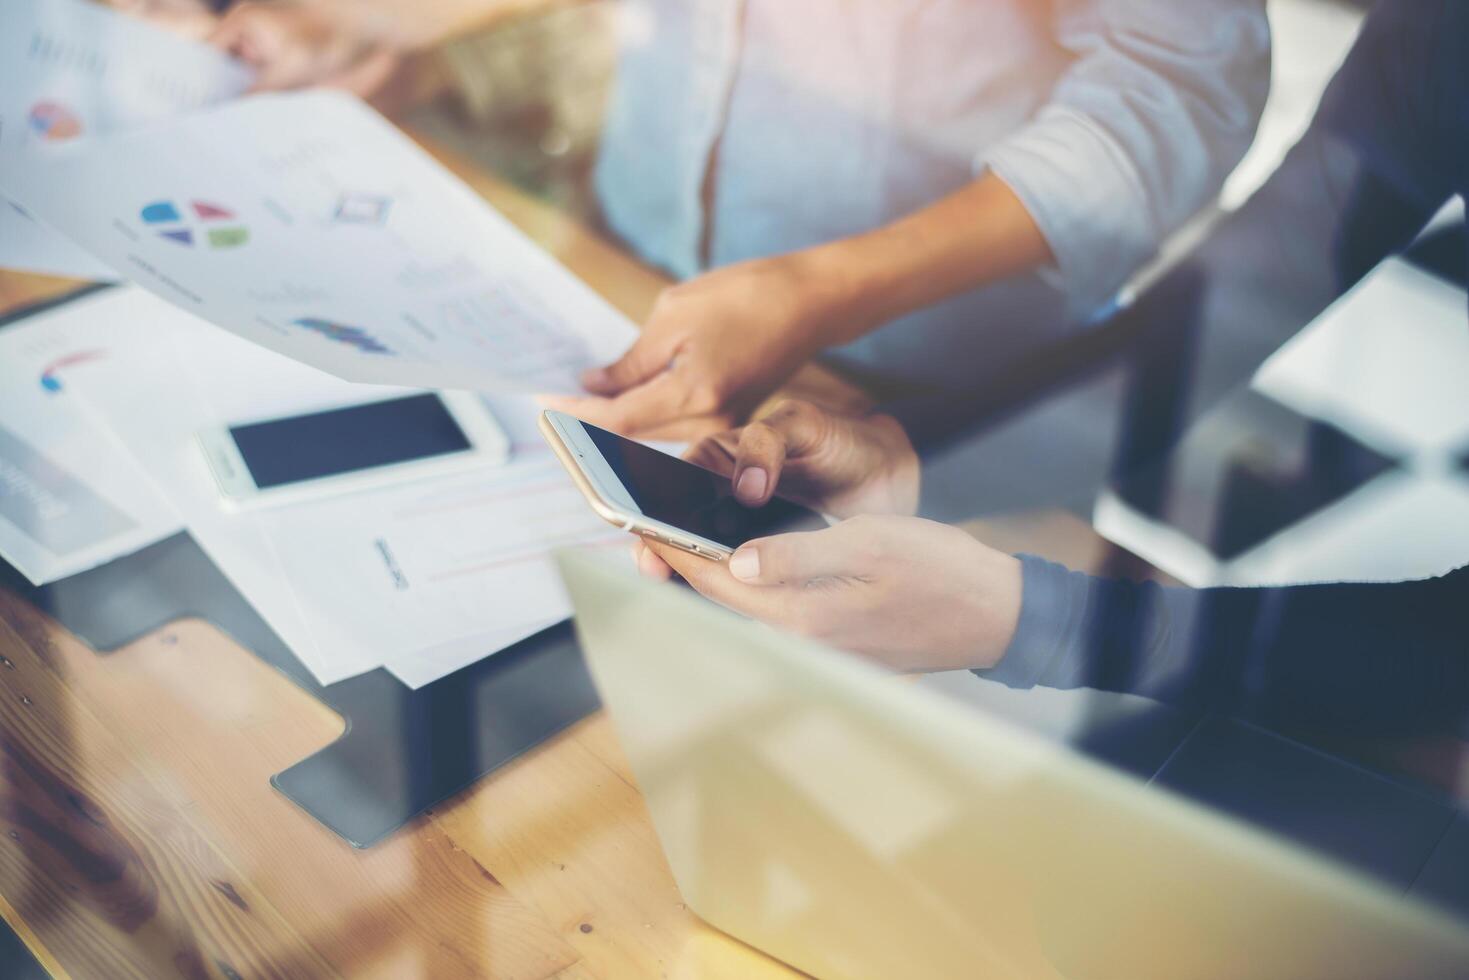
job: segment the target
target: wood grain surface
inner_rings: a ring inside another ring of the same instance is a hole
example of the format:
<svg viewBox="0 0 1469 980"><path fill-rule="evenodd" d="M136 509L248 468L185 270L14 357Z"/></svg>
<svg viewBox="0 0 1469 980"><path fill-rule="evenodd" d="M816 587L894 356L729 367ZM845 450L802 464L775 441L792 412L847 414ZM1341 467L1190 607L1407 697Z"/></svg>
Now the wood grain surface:
<svg viewBox="0 0 1469 980"><path fill-rule="evenodd" d="M100 656L14 595L0 594L0 913L54 976L93 977L754 977L790 973L776 962L701 923L680 901L637 789L605 717L594 715L445 803L371 850L354 851L271 788L269 777L339 737L343 720L214 628L198 620L171 624L117 652ZM634 320L641 321L665 280L561 215L452 156L431 148L456 173ZM79 283L0 271L0 313L66 293ZM862 395L823 372L808 369L791 389L831 404L859 405Z"/></svg>
<svg viewBox="0 0 1469 980"><path fill-rule="evenodd" d="M267 779L339 737L341 718L206 622L174 622L116 652L100 656L19 598L0 590L0 913L48 970L58 977L650 977L749 978L792 974L787 968L701 922L681 902L638 790L605 715L595 714L449 800L372 849L353 850L272 789ZM429 147L449 168L634 320L641 321L665 281L605 240L439 148ZM1054 515L974 526L1007 546L1086 564L1100 554L1099 541L1083 521ZM820 369L806 368L785 391L845 409L867 404L862 393ZM0 313L62 294L80 284L0 271Z"/></svg>

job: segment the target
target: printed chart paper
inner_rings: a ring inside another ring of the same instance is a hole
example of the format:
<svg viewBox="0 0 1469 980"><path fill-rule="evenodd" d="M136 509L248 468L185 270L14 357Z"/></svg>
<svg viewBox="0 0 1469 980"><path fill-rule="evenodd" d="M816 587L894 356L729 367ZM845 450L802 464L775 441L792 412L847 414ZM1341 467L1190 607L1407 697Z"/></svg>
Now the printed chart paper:
<svg viewBox="0 0 1469 980"><path fill-rule="evenodd" d="M26 155L9 189L25 206L139 284L182 308L257 344L354 382L523 393L577 391L580 370L613 359L630 344L636 332L627 320L375 112L352 97L330 91L256 96L154 126L138 133Z"/></svg>
<svg viewBox="0 0 1469 980"><path fill-rule="evenodd" d="M194 435L204 429L260 418L302 413L402 394L403 390L348 383L204 324L139 289L109 290L92 313L96 322L110 325L118 355L77 367L67 386L89 405L170 501L198 544L320 682L326 685L384 666L413 688L431 682L564 618L571 611L548 555L555 546L584 545L627 554L627 535L597 519L535 431L535 404L515 395L486 400L513 442L511 462L377 489L357 490L308 501L243 510L224 507Z"/></svg>
<svg viewBox="0 0 1469 980"><path fill-rule="evenodd" d="M348 649L377 652L375 658L415 688L532 634L571 614L549 552L558 546L593 545L628 553L628 536L596 517L551 454L522 444L512 462L483 472L438 479L332 501L321 501L260 513L259 528L275 547L286 576L312 628L328 624L347 638Z"/></svg>
<svg viewBox="0 0 1469 980"><path fill-rule="evenodd" d="M251 72L213 48L85 0L5 0L0 5L0 190L5 186L6 161L29 149L126 130L234 97L249 87ZM0 266L87 279L116 279L116 275L106 264L33 218L24 208L0 194Z"/></svg>
<svg viewBox="0 0 1469 980"><path fill-rule="evenodd" d="M0 553L35 585L42 585L88 569L151 544L179 530L181 522L150 481L103 426L97 425L75 390L76 382L117 355L115 334L105 311L114 307L109 292L71 302L56 311L0 329Z"/></svg>
<svg viewBox="0 0 1469 980"><path fill-rule="evenodd" d="M396 391L352 385L242 341L188 315L138 288L110 289L106 303L94 312L113 332L117 355L75 372L72 388L165 495L200 548L322 683L329 684L372 668L373 651L349 650L326 624L309 629L270 541L261 534L253 511L226 508L195 437L203 429L273 415L312 411L389 396ZM324 648L340 653L335 660Z"/></svg>

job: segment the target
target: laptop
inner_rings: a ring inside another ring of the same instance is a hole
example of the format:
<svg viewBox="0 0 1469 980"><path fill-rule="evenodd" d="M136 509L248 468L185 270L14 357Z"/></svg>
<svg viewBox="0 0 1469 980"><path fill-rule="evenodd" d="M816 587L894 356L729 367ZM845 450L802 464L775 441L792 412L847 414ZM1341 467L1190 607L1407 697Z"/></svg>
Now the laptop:
<svg viewBox="0 0 1469 980"><path fill-rule="evenodd" d="M679 587L645 581L588 555L565 552L558 557L588 664L646 801L679 890L690 908L712 925L802 971L821 977L1295 977L1469 977L1469 926L1438 908L1392 892L1371 878L997 717L974 711L860 661L733 615Z"/></svg>

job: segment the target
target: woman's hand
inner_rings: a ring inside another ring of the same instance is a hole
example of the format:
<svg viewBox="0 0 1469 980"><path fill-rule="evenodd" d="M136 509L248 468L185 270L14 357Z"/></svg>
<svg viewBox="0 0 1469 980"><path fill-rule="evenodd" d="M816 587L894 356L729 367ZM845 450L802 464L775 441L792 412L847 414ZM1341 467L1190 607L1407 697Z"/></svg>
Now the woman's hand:
<svg viewBox="0 0 1469 980"><path fill-rule="evenodd" d="M880 414L861 418L833 413L801 400L786 400L752 424L704 439L685 455L690 461L731 477L736 498L748 506L762 506L777 494L838 517L872 514L910 515L917 509L920 479L919 459L898 421Z"/></svg>
<svg viewBox="0 0 1469 980"><path fill-rule="evenodd" d="M544 399L546 405L622 434L650 438L690 439L727 429L747 415L809 358L835 340L832 325L842 314L834 280L819 271L805 252L750 261L717 269L662 291L637 341L616 363L587 373L582 382L595 397Z"/></svg>
<svg viewBox="0 0 1469 980"><path fill-rule="evenodd" d="M678 573L702 594L736 611L842 649L863 654L901 672L989 668L1003 655L1017 626L1021 603L1021 567L1018 559L989 548L958 528L916 518L861 516L820 531L772 536L745 544L726 562L715 562L654 542L642 543L642 553Z"/></svg>
<svg viewBox="0 0 1469 980"><path fill-rule="evenodd" d="M755 423L707 438L684 454L688 460L731 478L735 497L746 506L764 506L776 493L841 518L865 514L910 515L917 509L920 483L920 463L900 424L888 416L876 415L860 418L833 413L801 400L786 400ZM638 540L632 546L642 574L664 580L672 570Z"/></svg>
<svg viewBox="0 0 1469 980"><path fill-rule="evenodd" d="M104 0L106 5L132 16L145 20L187 37L197 40L207 38L218 22L218 18L205 0Z"/></svg>
<svg viewBox="0 0 1469 980"><path fill-rule="evenodd" d="M399 65L399 54L382 43L363 37L325 12L299 0L247 0L229 9L208 40L256 70L255 91L267 91L319 86L341 89L369 99L390 80Z"/></svg>
<svg viewBox="0 0 1469 980"><path fill-rule="evenodd" d="M993 172L914 214L868 232L777 257L749 261L716 269L663 292L639 339L621 359L583 379L596 398L548 399L551 406L608 429L647 438L692 439L727 428L743 419L805 361L824 348L849 342L892 320L956 294L1052 262L1051 250L1020 199Z"/></svg>

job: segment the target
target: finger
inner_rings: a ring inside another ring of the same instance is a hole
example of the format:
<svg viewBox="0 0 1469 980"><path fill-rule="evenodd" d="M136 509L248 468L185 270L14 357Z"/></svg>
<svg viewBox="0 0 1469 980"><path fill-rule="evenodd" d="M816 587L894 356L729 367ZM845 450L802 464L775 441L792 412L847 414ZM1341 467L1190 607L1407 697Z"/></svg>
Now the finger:
<svg viewBox="0 0 1469 980"><path fill-rule="evenodd" d="M596 395L613 396L649 381L667 368L674 355L673 342L645 331L621 357L609 365L584 371L580 380L586 389Z"/></svg>
<svg viewBox="0 0 1469 980"><path fill-rule="evenodd" d="M281 67L282 55L283 39L277 26L271 21L271 15L246 4L230 11L219 21L207 39L209 43L255 70L255 77L250 87L249 92L274 90L284 87L277 75Z"/></svg>
<svg viewBox="0 0 1469 980"><path fill-rule="evenodd" d="M739 439L739 430L728 430L698 441L683 455L685 460L725 476L732 476L734 471L736 449Z"/></svg>
<svg viewBox="0 0 1469 980"><path fill-rule="evenodd" d="M687 552L661 542L644 539L643 546L646 551L666 564L674 572L702 593L714 598L710 591L724 593L728 588L719 581L720 563Z"/></svg>
<svg viewBox="0 0 1469 980"><path fill-rule="evenodd" d="M787 444L781 432L761 420L746 426L741 430L735 450L734 466L731 475L732 484L736 499L748 506L760 506L769 501L779 480L787 454Z"/></svg>
<svg viewBox="0 0 1469 980"><path fill-rule="evenodd" d="M313 53L292 39L273 37L257 32L246 36L241 42L238 57L257 70L251 91L285 91L302 87L313 82Z"/></svg>
<svg viewBox="0 0 1469 980"><path fill-rule="evenodd" d="M785 622L788 617L790 598L786 590L754 587L741 582L732 577L725 563L693 555L663 543L646 540L645 547L659 558L696 590L708 598L737 612L768 622L779 624Z"/></svg>
<svg viewBox="0 0 1469 980"><path fill-rule="evenodd" d="M832 418L828 412L809 402L797 399L789 399L781 402L770 412L759 420L780 434L786 446L788 456L804 456L819 449L832 438Z"/></svg>
<svg viewBox="0 0 1469 980"><path fill-rule="evenodd" d="M736 497L749 506L762 506L775 494L786 459L806 455L818 449L830 436L830 421L824 412L807 402L788 400L741 431L735 461L733 484Z"/></svg>
<svg viewBox="0 0 1469 980"><path fill-rule="evenodd" d="M210 41L254 69L256 73L250 92L290 90L321 81L322 70L318 63L323 55L321 42L302 33L301 25L292 21L283 11L248 4L237 8L225 16L211 36Z"/></svg>
<svg viewBox="0 0 1469 980"><path fill-rule="evenodd" d="M823 578L866 579L876 571L876 547L870 530L855 533L848 522L818 531L781 534L749 542L737 549L727 562L731 576L747 584L764 586L781 585L802 586Z"/></svg>
<svg viewBox="0 0 1469 980"><path fill-rule="evenodd" d="M198 42L206 42L209 35L219 23L220 17L210 10L202 8L196 10L186 9L164 12L154 12L152 16L171 31Z"/></svg>
<svg viewBox="0 0 1469 980"><path fill-rule="evenodd" d="M661 437L677 437L677 427L670 424L686 422L680 409L684 402L683 382L673 374L666 373L615 397L567 397L544 399L546 405L590 423L624 435L640 435L655 429ZM691 430L698 422L694 419L686 419Z"/></svg>
<svg viewBox="0 0 1469 980"><path fill-rule="evenodd" d="M639 573L648 578L660 581L666 581L671 578L673 571L669 565L645 546L641 538L636 538L633 547L634 560Z"/></svg>
<svg viewBox="0 0 1469 980"><path fill-rule="evenodd" d="M677 442L688 444L696 443L714 434L729 430L731 422L728 417L720 415L693 415L678 418L672 421L638 429L638 438L650 441Z"/></svg>
<svg viewBox="0 0 1469 980"><path fill-rule="evenodd" d="M324 86L343 90L365 99L371 97L390 79L401 63L397 53L384 48L376 48L349 67L322 82Z"/></svg>
<svg viewBox="0 0 1469 980"><path fill-rule="evenodd" d="M233 55L239 55L239 48L245 36L245 18L241 16L241 11L238 9L223 16L204 40L211 45Z"/></svg>

